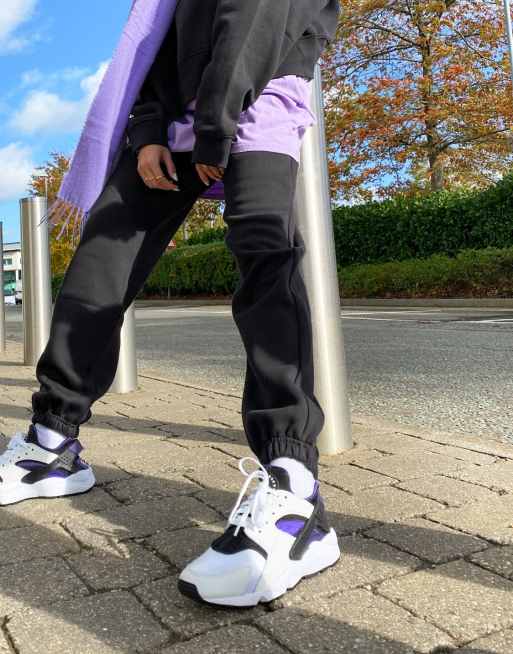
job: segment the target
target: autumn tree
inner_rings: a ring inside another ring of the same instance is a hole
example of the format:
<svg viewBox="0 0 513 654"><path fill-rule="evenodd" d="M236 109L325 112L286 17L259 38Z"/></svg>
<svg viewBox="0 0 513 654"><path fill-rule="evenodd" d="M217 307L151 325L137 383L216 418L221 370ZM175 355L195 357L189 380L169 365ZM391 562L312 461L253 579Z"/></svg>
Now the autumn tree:
<svg viewBox="0 0 513 654"><path fill-rule="evenodd" d="M179 242L187 239L193 234L208 228L219 227L224 224L223 217L223 205L219 201L199 199L196 203L184 222L181 228L174 239Z"/></svg>
<svg viewBox="0 0 513 654"><path fill-rule="evenodd" d="M29 184L29 192L33 195L48 196L48 207L55 199L64 175L69 168L70 158L56 152L52 152L50 160L43 165L36 168L36 172L32 174ZM60 239L56 238L60 231L60 226L48 226L52 228L49 232L50 238L51 269L53 274L60 274L64 273L69 264L74 250L71 227L67 225Z"/></svg>
<svg viewBox="0 0 513 654"><path fill-rule="evenodd" d="M341 0L342 14L337 37L324 64L327 123L333 190L345 199L365 200L378 194L384 196L404 190L434 190L461 185L478 187L496 181L512 164L510 128L513 110L509 63L504 38L502 2L490 0Z"/></svg>

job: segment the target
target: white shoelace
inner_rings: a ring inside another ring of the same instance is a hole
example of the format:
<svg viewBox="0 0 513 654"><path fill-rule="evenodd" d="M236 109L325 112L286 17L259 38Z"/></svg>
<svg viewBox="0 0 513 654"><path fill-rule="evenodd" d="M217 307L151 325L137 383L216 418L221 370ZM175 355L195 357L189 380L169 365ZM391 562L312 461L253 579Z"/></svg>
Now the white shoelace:
<svg viewBox="0 0 513 654"><path fill-rule="evenodd" d="M247 477L242 487L237 500L231 512L228 520L228 524L236 525L236 529L233 535L237 535L241 527L253 526L259 529L265 525L270 514L279 500L276 492L270 485L270 478L268 473L264 466L257 460L251 457L244 457L239 462L239 469ZM259 482L257 489L250 494L247 499L242 501L249 487L255 479ZM248 472L243 465L246 460L259 466L252 472Z"/></svg>
<svg viewBox="0 0 513 654"><path fill-rule="evenodd" d="M25 442L26 435L21 432L16 432L7 445L7 449L0 457L0 464L6 464L10 463L14 450Z"/></svg>

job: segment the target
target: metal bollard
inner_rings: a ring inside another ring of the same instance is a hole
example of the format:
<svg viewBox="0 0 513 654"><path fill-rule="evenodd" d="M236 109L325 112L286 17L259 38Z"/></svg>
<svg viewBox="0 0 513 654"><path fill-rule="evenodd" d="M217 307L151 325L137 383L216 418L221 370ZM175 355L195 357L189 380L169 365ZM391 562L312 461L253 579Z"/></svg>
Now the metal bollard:
<svg viewBox="0 0 513 654"><path fill-rule="evenodd" d="M3 222L0 221L0 352L5 352L6 348L6 336L5 313L4 281L3 248Z"/></svg>
<svg viewBox="0 0 513 654"><path fill-rule="evenodd" d="M48 341L50 329L52 310L50 258L48 223L39 224L47 208L47 198L37 196L20 199L21 241L23 285L23 297L22 306L24 341L24 365L36 365Z"/></svg>
<svg viewBox="0 0 513 654"><path fill-rule="evenodd" d="M108 392L115 393L127 393L137 389L138 385L136 347L135 320L135 305L133 301L124 314L124 321L121 330L120 338L121 344L117 370L114 379Z"/></svg>
<svg viewBox="0 0 513 654"><path fill-rule="evenodd" d="M341 313L330 197L325 135L324 110L320 67L317 63L312 88L312 109L316 115L317 124L308 129L303 139L294 210L298 227L306 245L306 253L302 262L302 269L311 308L314 345L315 383L315 393L325 413L325 424L319 438L319 449L322 454L333 454L352 447L351 419L341 318Z"/></svg>

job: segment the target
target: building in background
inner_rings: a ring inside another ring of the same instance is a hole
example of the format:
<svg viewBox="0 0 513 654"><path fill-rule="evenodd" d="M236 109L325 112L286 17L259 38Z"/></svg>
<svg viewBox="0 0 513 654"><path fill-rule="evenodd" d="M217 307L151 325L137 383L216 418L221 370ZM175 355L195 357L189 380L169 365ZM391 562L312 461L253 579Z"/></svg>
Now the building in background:
<svg viewBox="0 0 513 654"><path fill-rule="evenodd" d="M4 271L3 275L4 289L5 296L12 296L17 292L21 292L22 288L22 269L21 246L20 242L15 242L13 243L4 243L3 248L3 261Z"/></svg>

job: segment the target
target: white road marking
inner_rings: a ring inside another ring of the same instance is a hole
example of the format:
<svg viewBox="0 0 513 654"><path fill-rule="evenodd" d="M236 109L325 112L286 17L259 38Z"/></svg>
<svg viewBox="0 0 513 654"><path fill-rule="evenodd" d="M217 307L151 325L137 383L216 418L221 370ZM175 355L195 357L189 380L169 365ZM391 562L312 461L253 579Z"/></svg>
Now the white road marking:
<svg viewBox="0 0 513 654"><path fill-rule="evenodd" d="M513 323L513 318L501 318L497 319L484 319L476 320L464 319L459 322L472 323L477 323L481 324L488 323L509 323L509 322Z"/></svg>
<svg viewBox="0 0 513 654"><path fill-rule="evenodd" d="M371 317L365 316L361 317L355 316L348 316L341 312L341 317L346 320L357 320L380 321L404 322L415 322L410 319L390 318Z"/></svg>
<svg viewBox="0 0 513 654"><path fill-rule="evenodd" d="M341 310L341 319L347 320L385 321L398 322L412 322L416 319L432 319L435 323L448 322L484 324L505 323L513 323L513 317L499 318L468 319L456 317L451 321L451 315L442 308L434 308L428 311L414 308L399 310L367 311L369 310L353 311ZM161 315L180 314L185 314L196 317L217 315L222 316L232 316L231 307L224 309L220 308L184 307L165 307L159 308L143 307L136 310L144 320L151 320L151 318L157 318ZM511 312L511 309L497 309L497 312L504 311ZM146 326L157 326L157 323L153 324L146 323ZM476 312L483 311L488 310L476 308ZM405 315L409 317L396 317Z"/></svg>

